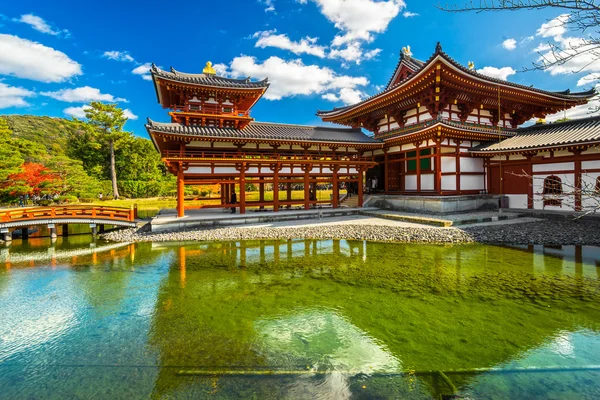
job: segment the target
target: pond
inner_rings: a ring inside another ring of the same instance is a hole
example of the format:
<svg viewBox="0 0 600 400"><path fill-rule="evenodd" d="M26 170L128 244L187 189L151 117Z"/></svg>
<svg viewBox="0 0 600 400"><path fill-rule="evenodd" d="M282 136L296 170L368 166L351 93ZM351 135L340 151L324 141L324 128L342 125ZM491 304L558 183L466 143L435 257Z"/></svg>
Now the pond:
<svg viewBox="0 0 600 400"><path fill-rule="evenodd" d="M382 399L395 398L436 399L457 396L482 399L547 398L600 398L600 247L527 247L513 248L478 245L444 246L313 240L118 244L92 240L91 236L73 236L52 242L48 239L32 239L0 248L0 389L2 399L176 398L255 399Z"/></svg>

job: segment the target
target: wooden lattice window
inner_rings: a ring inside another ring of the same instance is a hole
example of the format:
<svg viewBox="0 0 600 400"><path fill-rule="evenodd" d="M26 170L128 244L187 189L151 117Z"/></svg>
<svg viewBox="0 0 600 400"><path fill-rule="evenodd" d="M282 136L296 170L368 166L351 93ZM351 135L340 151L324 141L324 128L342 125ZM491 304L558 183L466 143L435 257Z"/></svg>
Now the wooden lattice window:
<svg viewBox="0 0 600 400"><path fill-rule="evenodd" d="M562 207L562 201L561 197L563 194L562 180L558 176L552 175L544 178L543 198L544 206L557 206Z"/></svg>

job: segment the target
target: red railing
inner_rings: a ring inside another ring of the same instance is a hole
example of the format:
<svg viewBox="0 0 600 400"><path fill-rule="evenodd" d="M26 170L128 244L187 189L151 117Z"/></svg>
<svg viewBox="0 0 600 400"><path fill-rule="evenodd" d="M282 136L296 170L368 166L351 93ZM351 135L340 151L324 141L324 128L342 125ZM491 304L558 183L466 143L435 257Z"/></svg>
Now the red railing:
<svg viewBox="0 0 600 400"><path fill-rule="evenodd" d="M176 112L188 112L206 114L217 115L238 116L249 117L249 112L234 112L234 108L224 105L220 108L215 104L213 105L209 104L205 104L203 108L202 106L178 105L174 106L173 110ZM229 109L231 111L224 111Z"/></svg>
<svg viewBox="0 0 600 400"><path fill-rule="evenodd" d="M247 159L248 161L257 160L282 161L351 161L355 162L366 161L372 161L372 157L363 157L356 155L350 155L346 154L342 155L329 154L309 154L287 153L271 153L245 152L241 153L231 152L221 152L185 149L185 151L175 150L163 150L163 157L168 158L203 158L212 159Z"/></svg>
<svg viewBox="0 0 600 400"><path fill-rule="evenodd" d="M0 223L23 221L33 221L43 219L105 219L119 221L134 222L136 217L136 210L132 208L93 206L71 205L73 206L39 207L22 208L18 208L7 210L0 210Z"/></svg>

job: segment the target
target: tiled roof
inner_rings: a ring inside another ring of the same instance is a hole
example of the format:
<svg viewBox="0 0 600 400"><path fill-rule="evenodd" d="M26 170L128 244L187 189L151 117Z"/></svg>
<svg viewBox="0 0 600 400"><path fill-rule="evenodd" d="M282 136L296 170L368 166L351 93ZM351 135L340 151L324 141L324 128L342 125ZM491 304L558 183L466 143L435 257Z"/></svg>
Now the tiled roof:
<svg viewBox="0 0 600 400"><path fill-rule="evenodd" d="M159 69L156 65L152 64L150 71L154 79L157 77L187 83L216 87L223 87L241 89L255 89L266 88L270 85L267 78L261 81L251 81L250 77L243 79L234 79L208 74L188 74L177 71L171 67L171 72Z"/></svg>
<svg viewBox="0 0 600 400"><path fill-rule="evenodd" d="M419 61L419 64L422 64L414 73L393 85L388 87L380 92L364 100L354 104L340 108L335 108L332 110L324 111L318 110L316 115L325 117L329 114L334 114L355 108L376 98L386 94L392 91L406 82L410 80L423 69L427 68L437 57L441 57L451 65L459 69L463 72L483 80L521 89L536 92L545 95L567 100L586 100L596 95L595 88L587 91L571 93L570 90L556 92L548 91L495 78L482 74L463 66L456 61L442 50L440 43L438 42L435 53L425 62Z"/></svg>
<svg viewBox="0 0 600 400"><path fill-rule="evenodd" d="M404 52L400 52L400 58L392 76L387 84L386 89L391 86L398 72L402 67L404 65L409 69L414 72L419 70L426 64L423 61L410 57L405 56Z"/></svg>
<svg viewBox="0 0 600 400"><path fill-rule="evenodd" d="M294 125L260 122L251 122L243 129L208 127L196 126L198 125L187 126L175 123L159 123L148 119L147 129L153 131L179 135L206 137L213 137L233 139L247 139L293 141L304 141L311 142L315 141L326 142L336 142L369 144L376 144L381 142L366 135L359 129L334 128L298 125Z"/></svg>
<svg viewBox="0 0 600 400"><path fill-rule="evenodd" d="M588 118L575 120L559 123L534 125L530 127L521 128L516 131L516 135L499 143L488 144L480 145L470 150L473 152L484 153L488 153L512 151L518 151L532 149L564 146L574 144L578 144L596 142L600 143L600 117L592 117Z"/></svg>

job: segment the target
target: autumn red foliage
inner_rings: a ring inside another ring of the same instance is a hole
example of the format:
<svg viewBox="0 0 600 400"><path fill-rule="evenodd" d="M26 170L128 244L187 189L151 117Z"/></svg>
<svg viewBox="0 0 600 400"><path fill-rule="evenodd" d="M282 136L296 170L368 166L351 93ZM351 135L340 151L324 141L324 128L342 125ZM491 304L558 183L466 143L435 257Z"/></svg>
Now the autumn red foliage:
<svg viewBox="0 0 600 400"><path fill-rule="evenodd" d="M25 162L22 167L22 171L18 173L10 175L7 181L18 188L13 194L22 194L37 195L41 194L44 189L52 186L59 178L59 177L43 165L37 163Z"/></svg>

